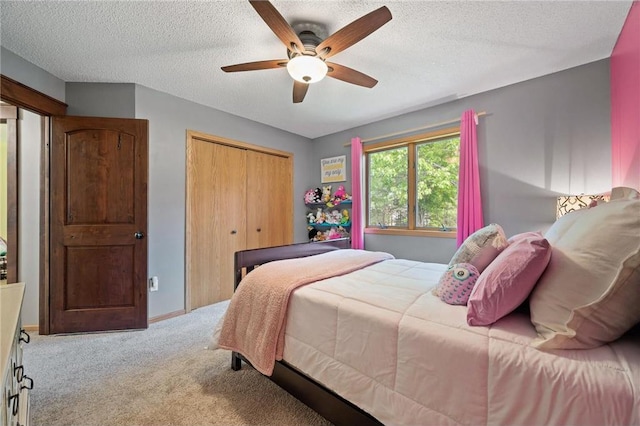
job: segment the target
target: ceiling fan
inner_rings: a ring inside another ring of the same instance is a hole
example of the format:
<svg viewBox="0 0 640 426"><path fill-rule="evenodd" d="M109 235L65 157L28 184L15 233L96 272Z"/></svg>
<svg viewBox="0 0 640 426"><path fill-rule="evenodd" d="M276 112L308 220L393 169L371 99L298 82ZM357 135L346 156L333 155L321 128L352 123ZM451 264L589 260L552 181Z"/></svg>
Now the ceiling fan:
<svg viewBox="0 0 640 426"><path fill-rule="evenodd" d="M225 66L220 69L227 72L251 71L286 67L289 73L294 80L293 93L293 102L298 103L302 102L307 92L309 84L319 81L326 75L349 83L369 88L374 87L378 81L365 74L345 66L325 61L330 57L350 47L375 31L393 18L386 5L352 22L323 40L314 31L307 28L313 28L312 23L297 34L294 29L282 16L270 2L261 0L249 2L270 28L287 48L287 59L268 60Z"/></svg>

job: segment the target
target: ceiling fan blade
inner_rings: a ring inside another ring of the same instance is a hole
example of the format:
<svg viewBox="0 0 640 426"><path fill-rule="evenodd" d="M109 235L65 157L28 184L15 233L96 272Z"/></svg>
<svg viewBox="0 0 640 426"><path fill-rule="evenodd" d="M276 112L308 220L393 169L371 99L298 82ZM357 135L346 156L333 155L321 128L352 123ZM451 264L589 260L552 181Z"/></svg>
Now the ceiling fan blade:
<svg viewBox="0 0 640 426"><path fill-rule="evenodd" d="M274 33L283 43L290 50L295 51L294 46L301 52L305 51L304 46L300 39L293 29L272 4L268 1L260 0L262 1L249 1L252 6Z"/></svg>
<svg viewBox="0 0 640 426"><path fill-rule="evenodd" d="M365 74L345 66L333 63L327 62L329 69L327 76L353 84L369 88L373 87L377 84L377 80Z"/></svg>
<svg viewBox="0 0 640 426"><path fill-rule="evenodd" d="M378 29L393 18L387 6L383 6L354 21L336 32L320 43L316 48L317 55L324 59L328 58L342 51L358 42Z"/></svg>
<svg viewBox="0 0 640 426"><path fill-rule="evenodd" d="M248 71L270 69L275 68L286 67L288 60L286 59L281 59L279 60L270 60L260 61L238 64L227 66L221 67L222 70L226 72L231 72Z"/></svg>
<svg viewBox="0 0 640 426"><path fill-rule="evenodd" d="M293 93L293 103L298 103L302 102L307 92L309 84L305 83L299 82L296 80L294 80Z"/></svg>

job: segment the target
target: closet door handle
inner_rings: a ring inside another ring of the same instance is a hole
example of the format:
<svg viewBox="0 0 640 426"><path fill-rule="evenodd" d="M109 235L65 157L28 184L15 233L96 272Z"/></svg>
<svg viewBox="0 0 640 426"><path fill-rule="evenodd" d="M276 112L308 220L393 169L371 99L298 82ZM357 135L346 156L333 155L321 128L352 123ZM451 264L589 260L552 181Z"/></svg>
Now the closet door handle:
<svg viewBox="0 0 640 426"><path fill-rule="evenodd" d="M256 232L257 230L257 232L261 232L261 228L257 228Z"/></svg>
<svg viewBox="0 0 640 426"><path fill-rule="evenodd" d="M12 411L12 415L15 416L18 414L19 408L19 398L20 394L18 393L13 395L9 396L7 401L8 407L11 407Z"/></svg>
<svg viewBox="0 0 640 426"><path fill-rule="evenodd" d="M25 381L28 381L28 384L23 385L22 384L21 389L27 389L32 390L33 388L34 382L33 384L33 379L25 375L24 377Z"/></svg>
<svg viewBox="0 0 640 426"><path fill-rule="evenodd" d="M233 234L237 234L237 230L234 229L233 231L232 229L230 233Z"/></svg>
<svg viewBox="0 0 640 426"><path fill-rule="evenodd" d="M16 378L17 382L21 382L25 376L24 373L24 367L21 365L16 367L14 362L14 377Z"/></svg>

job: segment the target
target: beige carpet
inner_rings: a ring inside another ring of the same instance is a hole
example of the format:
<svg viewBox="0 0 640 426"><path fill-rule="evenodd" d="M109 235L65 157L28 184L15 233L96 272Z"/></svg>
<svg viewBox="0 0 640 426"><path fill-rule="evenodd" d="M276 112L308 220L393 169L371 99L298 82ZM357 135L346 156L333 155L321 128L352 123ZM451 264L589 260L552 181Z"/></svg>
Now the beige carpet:
<svg viewBox="0 0 640 426"><path fill-rule="evenodd" d="M227 307L227 301L218 304L196 310L189 314L152 324L147 330L137 331L58 336L41 336L32 334L31 343L24 346L24 362L26 374L34 379L35 386L31 394L31 421L34 426L75 425L279 425L329 425L331 424L251 368L244 365L240 372L230 370L230 352L223 350L212 351L205 348L209 343L212 328Z"/></svg>

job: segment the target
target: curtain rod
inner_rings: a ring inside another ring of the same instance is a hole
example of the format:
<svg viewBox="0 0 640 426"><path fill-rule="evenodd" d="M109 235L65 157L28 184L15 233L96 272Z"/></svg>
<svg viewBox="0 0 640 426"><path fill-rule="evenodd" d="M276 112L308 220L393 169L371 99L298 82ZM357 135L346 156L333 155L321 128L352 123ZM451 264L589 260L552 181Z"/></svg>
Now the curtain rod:
<svg viewBox="0 0 640 426"><path fill-rule="evenodd" d="M437 127L443 126L449 124L453 124L461 121L461 118L457 118L449 120L423 126L405 130L383 135L378 136L361 140L362 143L370 142L391 137L396 136L402 135L422 130L426 130ZM477 125L477 118L483 116L487 114L487 112L483 111L475 114ZM349 142L344 145L346 148L352 144Z"/></svg>

